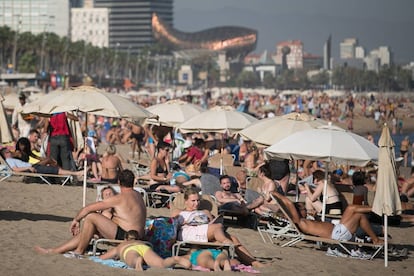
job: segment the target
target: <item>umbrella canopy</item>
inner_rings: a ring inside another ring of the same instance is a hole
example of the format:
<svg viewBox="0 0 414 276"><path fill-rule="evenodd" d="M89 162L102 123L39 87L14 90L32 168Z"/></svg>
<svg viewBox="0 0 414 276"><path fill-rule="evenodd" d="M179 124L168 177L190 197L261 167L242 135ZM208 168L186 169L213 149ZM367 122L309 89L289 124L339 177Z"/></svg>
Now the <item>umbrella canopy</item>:
<svg viewBox="0 0 414 276"><path fill-rule="evenodd" d="M217 106L207 111L203 112L184 122L178 126L179 130L184 133L201 132L209 132L226 133L233 134L238 131L244 128L248 125L258 120L250 115L246 113L240 112L229 106Z"/></svg>
<svg viewBox="0 0 414 276"><path fill-rule="evenodd" d="M152 116L152 114L140 106L134 103L128 99L119 95L106 92L97 88L89 86L79 86L81 87L71 88L67 90L57 91L52 92L37 100L27 105L23 109L23 113L28 114L33 114L44 115L62 112L79 111L107 117L126 118L132 120L142 120ZM87 165L85 163L84 171L83 207L86 203L86 169Z"/></svg>
<svg viewBox="0 0 414 276"><path fill-rule="evenodd" d="M356 134L344 130L330 124L326 126L321 126L315 129L306 130L297 132L281 140L275 144L265 149L265 157L270 158L298 159L319 160L328 163L333 162L340 164L364 166L372 160L376 160L378 156L378 148L372 143L365 138ZM326 219L325 218L326 193L328 177L328 171L325 169L325 175L323 195L323 199L322 220Z"/></svg>
<svg viewBox="0 0 414 276"><path fill-rule="evenodd" d="M22 88L22 92L31 92L38 93L43 91L39 88L34 86L30 86L28 87L27 87L23 89Z"/></svg>
<svg viewBox="0 0 414 276"><path fill-rule="evenodd" d="M304 130L316 128L316 127L329 124L328 122L320 119L317 119L305 113L290 113L285 115L261 120L251 124L239 132L238 133L244 138L256 142L256 144L264 146L269 146L274 144L284 138L296 132Z"/></svg>
<svg viewBox="0 0 414 276"><path fill-rule="evenodd" d="M109 93L97 88L89 86L79 86L81 87L71 88L67 90L57 91L52 92L31 103L24 107L23 112L27 114L31 113L40 115L45 114L49 114L72 111L80 111L108 117L127 118L137 120L144 119L153 115L144 108L143 107L132 102L128 99L113 93Z"/></svg>
<svg viewBox="0 0 414 276"><path fill-rule="evenodd" d="M378 144L379 148L378 165L378 170L375 196L372 208L373 212L381 216L384 215L384 231L385 247L384 251L385 255L385 266L387 266L388 257L387 253L388 249L387 234L388 222L387 217L393 215L400 215L402 210L397 183L397 174L394 149L395 145L390 134L389 128L385 125L383 128Z"/></svg>
<svg viewBox="0 0 414 276"><path fill-rule="evenodd" d="M149 124L162 125L167 126L174 127L195 116L199 114L205 110L200 107L181 100L171 100L164 103L151 106L146 110L158 116L158 120L151 118L145 122Z"/></svg>
<svg viewBox="0 0 414 276"><path fill-rule="evenodd" d="M13 141L13 137L12 132L10 126L7 121L6 114L4 109L3 104L4 99L2 95L0 95L0 143L3 144L8 143Z"/></svg>
<svg viewBox="0 0 414 276"><path fill-rule="evenodd" d="M321 161L332 162L339 164L344 164L360 166L365 166L370 160L377 160L378 154L378 147L363 137L335 126L330 125L322 126L312 129L297 132L283 139L271 146L265 149L265 156L268 158L299 159L317 160Z"/></svg>

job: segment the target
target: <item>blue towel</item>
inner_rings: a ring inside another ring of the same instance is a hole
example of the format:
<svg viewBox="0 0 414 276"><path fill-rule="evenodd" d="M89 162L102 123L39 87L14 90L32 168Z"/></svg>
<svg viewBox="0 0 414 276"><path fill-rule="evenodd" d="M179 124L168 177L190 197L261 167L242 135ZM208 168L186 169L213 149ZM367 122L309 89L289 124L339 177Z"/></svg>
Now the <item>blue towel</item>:
<svg viewBox="0 0 414 276"><path fill-rule="evenodd" d="M91 260L98 263L112 267L120 268L131 269L128 265L121 261L117 261L112 259L103 260L96 256L91 256L90 259Z"/></svg>

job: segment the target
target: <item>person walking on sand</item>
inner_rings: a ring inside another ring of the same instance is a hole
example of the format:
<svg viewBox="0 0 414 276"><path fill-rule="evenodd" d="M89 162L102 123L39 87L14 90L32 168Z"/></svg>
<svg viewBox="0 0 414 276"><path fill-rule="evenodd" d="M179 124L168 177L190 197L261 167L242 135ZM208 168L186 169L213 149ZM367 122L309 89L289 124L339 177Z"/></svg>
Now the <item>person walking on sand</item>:
<svg viewBox="0 0 414 276"><path fill-rule="evenodd" d="M135 175L129 170L124 170L119 175L118 181L120 185L121 193L101 201L90 204L81 209L74 218L70 226L70 230L73 236L71 239L56 247L50 248L44 248L36 245L35 250L39 253L45 254L52 253L61 253L69 252L64 257L75 258L80 258L85 251L92 237L96 234L104 238L123 240L127 231L134 230L138 232L140 239L144 237L144 230L147 211L143 200L141 194L133 189ZM113 217L110 219L98 212L110 208L114 208ZM83 219L82 227L79 225Z"/></svg>
<svg viewBox="0 0 414 276"><path fill-rule="evenodd" d="M103 260L112 259L119 259L127 264L128 266L133 268L138 271L143 271L143 265L144 263L151 267L164 268L168 268L178 264L182 266L188 270L191 266L191 262L184 257L178 256L174 256L164 259L155 253L152 248L143 242L139 240L139 233L134 230L130 230L125 235L125 241L117 246L112 248L99 258Z"/></svg>

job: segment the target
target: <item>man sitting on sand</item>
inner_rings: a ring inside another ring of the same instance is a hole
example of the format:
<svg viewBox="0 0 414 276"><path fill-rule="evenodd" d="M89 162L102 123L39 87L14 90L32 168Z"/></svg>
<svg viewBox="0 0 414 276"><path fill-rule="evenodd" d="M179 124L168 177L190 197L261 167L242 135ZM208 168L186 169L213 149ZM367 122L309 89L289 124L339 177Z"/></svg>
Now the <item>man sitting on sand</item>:
<svg viewBox="0 0 414 276"><path fill-rule="evenodd" d="M365 214L371 212L371 207L367 206L349 205L348 206L342 216L339 224L335 225L329 222L318 221L305 219L306 215L306 209L304 205L299 204L295 205L291 200L277 192L273 192L272 195L280 200L282 204L284 204L292 220L304 233L324 238L327 238L337 240L344 240L346 241L351 240L358 227L361 227L370 238L374 244L381 244L384 242L378 238L372 229L368 220Z"/></svg>
<svg viewBox="0 0 414 276"><path fill-rule="evenodd" d="M70 251L66 256L68 257L79 258L85 251L92 237L96 234L104 238L123 240L127 231L134 230L139 233L139 239L144 238L144 231L146 216L146 208L143 200L141 194L133 189L134 179L134 174L129 170L124 170L119 174L120 194L113 196L101 201L90 204L81 209L72 221L70 228L73 238L57 247L49 248L35 247L36 251L43 254L50 253L64 253ZM113 217L110 219L97 212L113 207ZM80 222L83 218L83 224L81 229Z"/></svg>
<svg viewBox="0 0 414 276"><path fill-rule="evenodd" d="M32 164L13 157L11 151L7 148L1 148L0 153L3 158L14 172L28 172L44 174L64 175L68 175L79 176L83 175L83 171L72 171L63 169L59 167L50 159L46 159L35 164Z"/></svg>

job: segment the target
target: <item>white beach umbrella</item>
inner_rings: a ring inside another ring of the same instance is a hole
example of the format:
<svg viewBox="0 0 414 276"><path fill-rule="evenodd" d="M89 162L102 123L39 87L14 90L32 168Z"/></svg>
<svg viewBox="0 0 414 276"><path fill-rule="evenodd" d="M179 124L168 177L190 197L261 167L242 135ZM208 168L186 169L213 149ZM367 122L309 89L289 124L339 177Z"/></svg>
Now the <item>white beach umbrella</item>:
<svg viewBox="0 0 414 276"><path fill-rule="evenodd" d="M284 115L260 120L249 125L237 133L244 138L253 141L259 145L266 146L272 145L284 138L296 132L304 130L316 128L316 127L329 124L328 122L314 117L304 113L291 113Z"/></svg>
<svg viewBox="0 0 414 276"><path fill-rule="evenodd" d="M12 132L10 126L7 121L6 114L4 109L3 104L4 99L2 95L0 95L0 143L3 144L8 143L13 141L13 137Z"/></svg>
<svg viewBox="0 0 414 276"><path fill-rule="evenodd" d="M253 122L257 121L257 119L249 114L237 111L233 108L229 106L217 106L215 107L203 112L184 122L178 126L179 130L184 133L210 132L234 134L236 132L241 130Z"/></svg>
<svg viewBox="0 0 414 276"><path fill-rule="evenodd" d="M153 114L158 116L158 119L152 118L146 120L147 125L148 124L162 125L166 126L175 127L180 124L197 115L204 111L204 109L196 105L180 100L171 100L164 103L151 106L146 109Z"/></svg>
<svg viewBox="0 0 414 276"><path fill-rule="evenodd" d="M375 196L372 208L373 212L380 216L384 215L384 245L385 243L384 254L385 256L384 261L385 268L388 266L388 216L401 214L402 209L397 184L397 174L394 149L395 145L391 137L389 129L387 125L384 125L382 131L378 144L379 148L378 165L378 170Z"/></svg>
<svg viewBox="0 0 414 276"><path fill-rule="evenodd" d="M334 126L329 125L307 130L297 132L283 139L271 146L265 149L264 153L266 158L300 159L317 160L326 162L325 179L322 220L325 216L326 190L328 173L328 164L332 162L349 165L364 166L369 162L378 158L378 147L363 137Z"/></svg>
<svg viewBox="0 0 414 276"><path fill-rule="evenodd" d="M27 105L23 109L23 114L51 115L51 114L63 112L78 111L102 116L120 118L124 118L132 120L143 120L153 115L143 107L134 103L126 98L113 93L109 93L97 88L89 86L82 86L78 87L72 88L66 90L54 91ZM86 206L86 158L85 160L83 206Z"/></svg>
<svg viewBox="0 0 414 276"><path fill-rule="evenodd" d="M71 111L80 111L102 116L120 118L124 118L138 120L153 116L150 112L146 111L144 107L138 105L126 98L113 93L106 92L103 90L89 86L82 86L73 88L65 90L52 92L31 103L24 107L23 112L42 115L43 114L50 114Z"/></svg>

